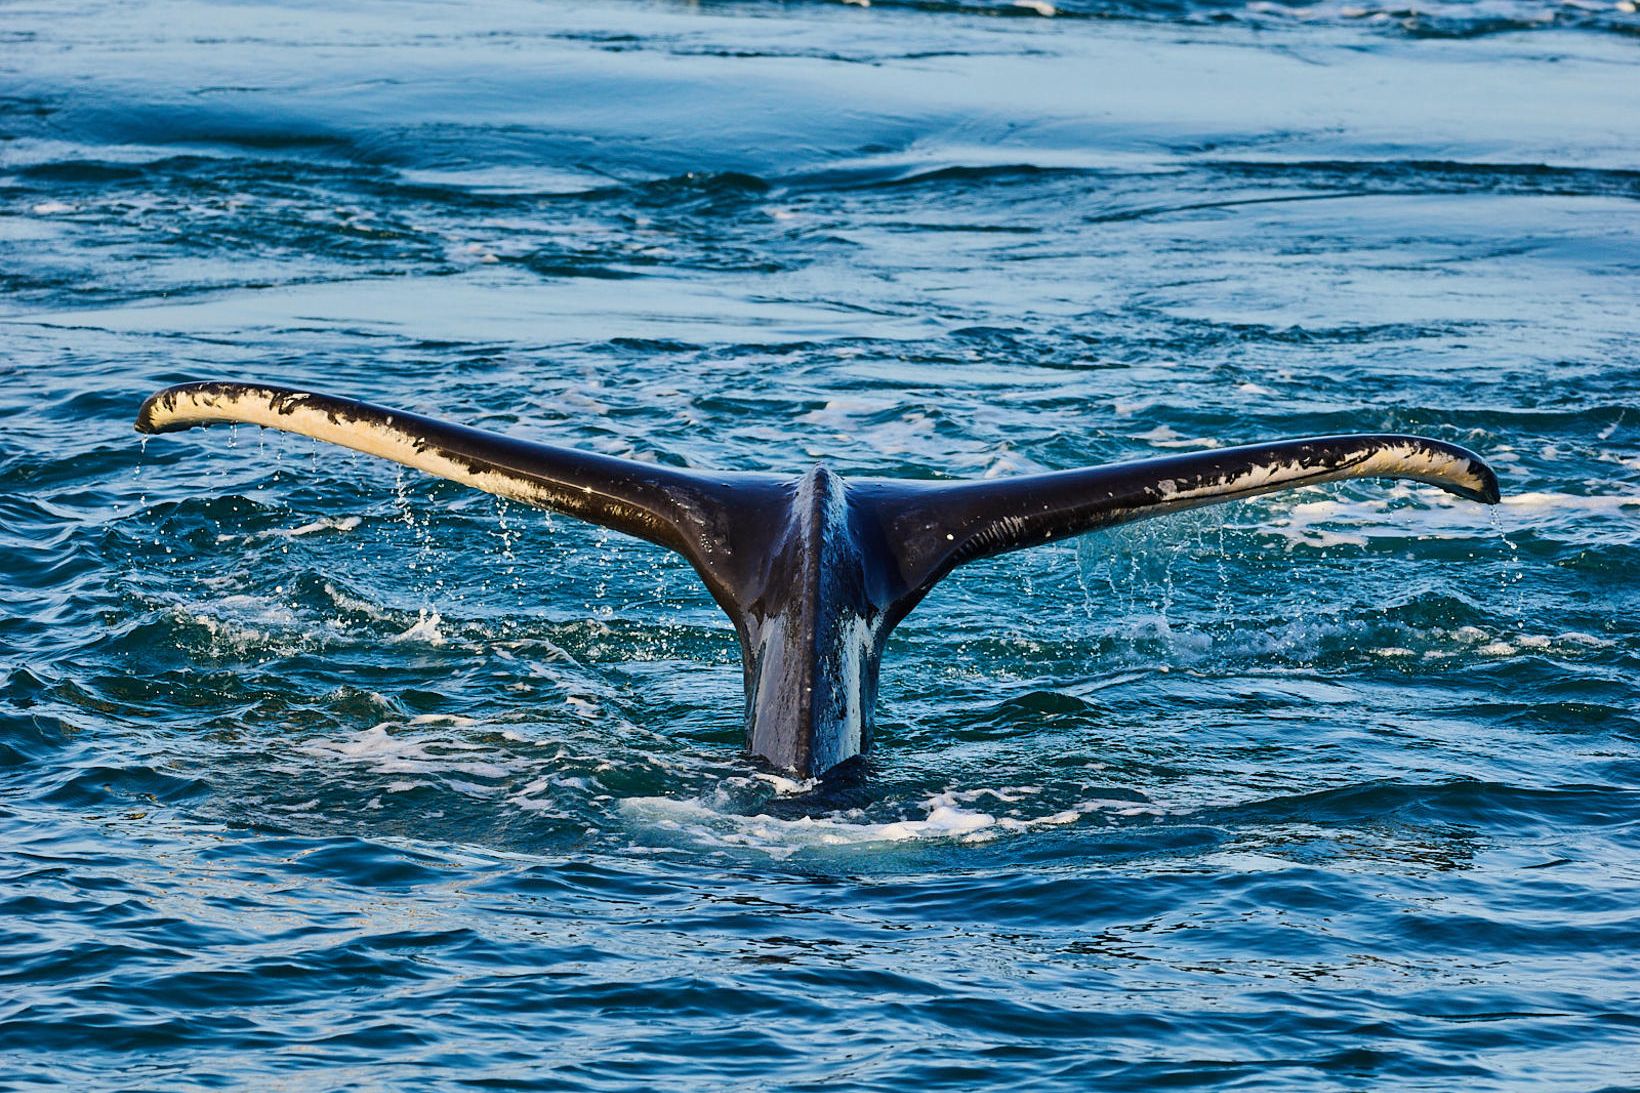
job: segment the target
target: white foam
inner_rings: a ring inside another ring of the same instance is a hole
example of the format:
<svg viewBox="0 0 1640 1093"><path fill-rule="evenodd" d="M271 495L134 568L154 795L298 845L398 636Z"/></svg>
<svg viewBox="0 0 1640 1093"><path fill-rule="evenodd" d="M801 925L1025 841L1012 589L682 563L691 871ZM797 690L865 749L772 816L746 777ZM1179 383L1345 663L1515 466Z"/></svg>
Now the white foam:
<svg viewBox="0 0 1640 1093"><path fill-rule="evenodd" d="M1042 786L1022 786L1018 787L996 788L989 787L972 790L950 790L933 800L944 803L971 802L986 798L990 798L1004 803L1013 804L1042 792Z"/></svg>
<svg viewBox="0 0 1640 1093"><path fill-rule="evenodd" d="M1030 473L1039 469L1031 462L1004 447L997 452L992 461L981 474L982 478L988 479Z"/></svg>
<svg viewBox="0 0 1640 1093"><path fill-rule="evenodd" d="M188 613L185 617L205 629L217 651L242 654L255 647L269 644L273 638L268 633L253 628L214 618L208 615Z"/></svg>
<svg viewBox="0 0 1640 1093"><path fill-rule="evenodd" d="M329 582L325 582L323 588L326 594L338 608L360 613L377 620L384 620L388 618L388 613L379 607L342 591Z"/></svg>
<svg viewBox="0 0 1640 1093"><path fill-rule="evenodd" d="M925 819L874 823L848 819L846 815L784 819L763 815L744 816L721 812L698 799L678 800L663 797L627 798L620 803L623 811L662 830L676 832L703 846L753 848L776 858L787 858L801 849L900 843L912 840L970 837L998 824L997 817L947 806L933 806Z"/></svg>
<svg viewBox="0 0 1640 1093"><path fill-rule="evenodd" d="M357 516L348 516L344 517L327 517L289 529L275 529L263 532L259 537L269 537L292 538L306 535L321 531L331 530L344 532L356 529L361 524L361 518Z"/></svg>
<svg viewBox="0 0 1640 1093"><path fill-rule="evenodd" d="M701 846L750 849L783 859L803 850L897 844L943 840L974 844L1043 827L1068 825L1100 810L1122 817L1163 814L1157 807L1125 800L1093 799L1039 817L1019 818L963 807L963 802L988 796L1007 803L1041 791L1039 787L1018 787L1011 789L984 789L940 794L923 802L924 818L879 822L867 821L858 810L792 819L724 812L700 797L683 800L661 797L628 798L619 805L628 816L662 831L678 834Z"/></svg>
<svg viewBox="0 0 1640 1093"><path fill-rule="evenodd" d="M778 796L792 796L812 791L818 784L818 779L813 778L800 780L796 780L769 772L757 771L752 774L753 779L770 784Z"/></svg>
<svg viewBox="0 0 1640 1093"><path fill-rule="evenodd" d="M1399 483L1385 490L1382 496L1360 500L1347 500L1329 497L1293 501L1278 499L1269 503L1279 513L1259 525L1286 540L1289 549L1299 545L1321 548L1342 545L1364 546L1376 538L1471 539L1491 532L1484 523L1477 524L1472 506L1437 489ZM1406 500L1417 500L1416 507L1405 504Z"/></svg>
<svg viewBox="0 0 1640 1093"><path fill-rule="evenodd" d="M1584 650L1612 645L1611 641L1583 633L1567 632L1556 635L1536 634L1494 634L1475 626L1468 625L1449 631L1432 630L1426 636L1436 642L1445 642L1448 647L1429 648L1420 654L1424 659L1439 660L1472 653L1477 656L1502 658L1520 655L1523 651L1537 653L1549 652L1564 656L1575 656ZM1388 658L1404 658L1419 655L1413 649L1396 646L1389 646L1371 650L1372 655Z"/></svg>
<svg viewBox="0 0 1640 1093"><path fill-rule="evenodd" d="M427 738L390 732L392 728L402 727L402 723L389 721L381 723L351 736L337 739L323 738L298 745L297 750L317 757L357 764L380 774L429 774L461 776L460 781L445 779L463 792L491 793L490 789L469 781L474 778L505 778L517 763L495 761L505 757L480 744L457 740ZM393 782L386 787L386 792L403 792L420 784L413 782Z"/></svg>
<svg viewBox="0 0 1640 1093"><path fill-rule="evenodd" d="M446 725L460 727L468 727L480 724L476 719L459 715L441 714L424 714L412 717L407 723L412 726L429 725Z"/></svg>
<svg viewBox="0 0 1640 1093"><path fill-rule="evenodd" d="M1555 492L1533 491L1506 496L1502 500L1503 505L1510 508L1534 511L1553 509L1557 511L1589 514L1596 513L1612 513L1628 508L1640 507L1640 494L1632 495L1610 494L1574 495Z"/></svg>
<svg viewBox="0 0 1640 1093"><path fill-rule="evenodd" d="M1470 540L1490 534L1485 525L1477 522L1469 504L1436 488L1401 484L1386 490L1384 496L1362 500L1324 498L1288 503L1278 500L1270 504L1280 513L1262 525L1287 540L1289 548L1300 544L1315 547L1343 545L1363 546L1374 539ZM1640 507L1640 495L1603 494L1583 495L1536 491L1507 495L1502 500L1502 518L1512 525L1541 525L1541 513L1582 517L1605 516L1625 517Z"/></svg>
<svg viewBox="0 0 1640 1093"><path fill-rule="evenodd" d="M552 781L544 776L533 780L516 792L508 796L507 802L524 811L535 812L545 812L554 810L556 802L549 797L540 796L551 790Z"/></svg>
<svg viewBox="0 0 1640 1093"><path fill-rule="evenodd" d="M310 649L323 644L323 636L299 622L294 612L282 602L268 598L237 594L217 598L206 603L182 605L172 609L178 617L204 629L208 635L213 655L245 656L255 651L288 652Z"/></svg>
<svg viewBox="0 0 1640 1093"><path fill-rule="evenodd" d="M469 797L486 797L493 796L498 792L496 788L455 778L446 778L444 784L450 789Z"/></svg>
<svg viewBox="0 0 1640 1093"><path fill-rule="evenodd" d="M1183 448L1196 449L1215 448L1220 446L1220 441L1213 438L1191 438L1183 436L1168 426L1161 425L1145 433L1131 435L1132 439L1143 440L1155 447L1172 449Z"/></svg>
<svg viewBox="0 0 1640 1093"><path fill-rule="evenodd" d="M403 632L393 636L389 640L396 642L420 641L436 646L442 646L448 642L440 627L442 620L440 613L423 608L419 612L417 622Z"/></svg>

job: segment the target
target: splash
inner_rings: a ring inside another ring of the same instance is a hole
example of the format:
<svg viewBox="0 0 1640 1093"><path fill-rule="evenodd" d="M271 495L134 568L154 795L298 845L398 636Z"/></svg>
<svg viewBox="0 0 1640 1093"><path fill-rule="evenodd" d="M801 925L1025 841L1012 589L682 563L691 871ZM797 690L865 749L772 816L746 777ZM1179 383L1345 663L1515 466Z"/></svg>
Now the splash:
<svg viewBox="0 0 1640 1093"><path fill-rule="evenodd" d="M785 819L762 813L747 815L724 810L721 795L681 800L663 797L632 798L621 801L621 812L633 823L654 834L676 836L694 845L719 849L751 850L781 861L801 852L854 848L888 847L897 844L933 842L980 844L1037 830L1073 825L1097 813L1123 818L1164 815L1164 810L1150 804L1100 798L1084 800L1039 816L1023 817L999 814L967 806L988 798L1003 804L1014 804L1039 791L1039 786L948 791L921 802L922 817L873 822L859 810Z"/></svg>
<svg viewBox="0 0 1640 1093"><path fill-rule="evenodd" d="M442 629L443 618L438 611L423 607L419 610L417 621L405 630L393 636L390 640L396 643L417 642L437 647L446 645L448 640Z"/></svg>

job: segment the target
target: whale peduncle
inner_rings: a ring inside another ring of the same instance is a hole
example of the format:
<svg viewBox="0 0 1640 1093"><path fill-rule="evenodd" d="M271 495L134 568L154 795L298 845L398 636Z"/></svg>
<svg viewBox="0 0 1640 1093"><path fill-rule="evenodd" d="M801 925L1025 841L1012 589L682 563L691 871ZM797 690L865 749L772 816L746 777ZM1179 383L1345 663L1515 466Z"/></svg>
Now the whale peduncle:
<svg viewBox="0 0 1640 1093"><path fill-rule="evenodd" d="M873 599L868 571L873 563L857 527L863 515L852 507L848 489L842 479L820 464L794 485L790 510L781 535L771 545L766 579L750 598L742 640L746 679L746 729L749 750L777 766L811 775L827 771L869 748L887 603Z"/></svg>

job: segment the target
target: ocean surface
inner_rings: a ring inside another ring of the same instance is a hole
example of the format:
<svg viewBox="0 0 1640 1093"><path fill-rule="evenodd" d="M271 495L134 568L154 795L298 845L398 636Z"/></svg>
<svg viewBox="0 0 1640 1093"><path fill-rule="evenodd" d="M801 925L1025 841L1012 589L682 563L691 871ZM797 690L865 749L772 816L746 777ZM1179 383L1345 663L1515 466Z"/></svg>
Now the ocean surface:
<svg viewBox="0 0 1640 1093"><path fill-rule="evenodd" d="M0 3L0 1089L1640 1090L1640 14L1607 0L1393 3L1040 2L776 3ZM643 543L288 435L225 427L142 440L131 428L140 400L165 384L217 377L302 385L594 451L700 467L921 477L1000 476L1320 432L1410 430L1473 447L1497 467L1506 499L1494 510L1409 484L1353 482L1158 520L965 567L900 626L885 658L877 747L859 768L819 785L776 776L742 754L740 661L730 628L684 561Z"/></svg>

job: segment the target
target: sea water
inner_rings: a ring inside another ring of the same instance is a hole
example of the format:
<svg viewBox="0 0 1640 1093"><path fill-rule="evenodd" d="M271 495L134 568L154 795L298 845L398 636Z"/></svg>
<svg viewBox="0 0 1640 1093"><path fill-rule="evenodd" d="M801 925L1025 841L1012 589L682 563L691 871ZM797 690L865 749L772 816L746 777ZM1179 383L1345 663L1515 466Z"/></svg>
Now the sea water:
<svg viewBox="0 0 1640 1093"><path fill-rule="evenodd" d="M0 2L0 1084L7 1088L1080 1089L1616 1089L1640 1087L1640 177L1633 3L921 3L56 3ZM1497 467L1506 499L1495 515L1420 485L1353 482L1174 517L968 566L943 583L889 642L874 751L859 767L819 785L760 768L742 754L741 662L729 626L685 562L643 543L285 435L216 429L143 441L130 428L141 398L164 384L210 377L302 385L591 451L702 468L982 479L1328 431L1414 431L1471 446Z"/></svg>

